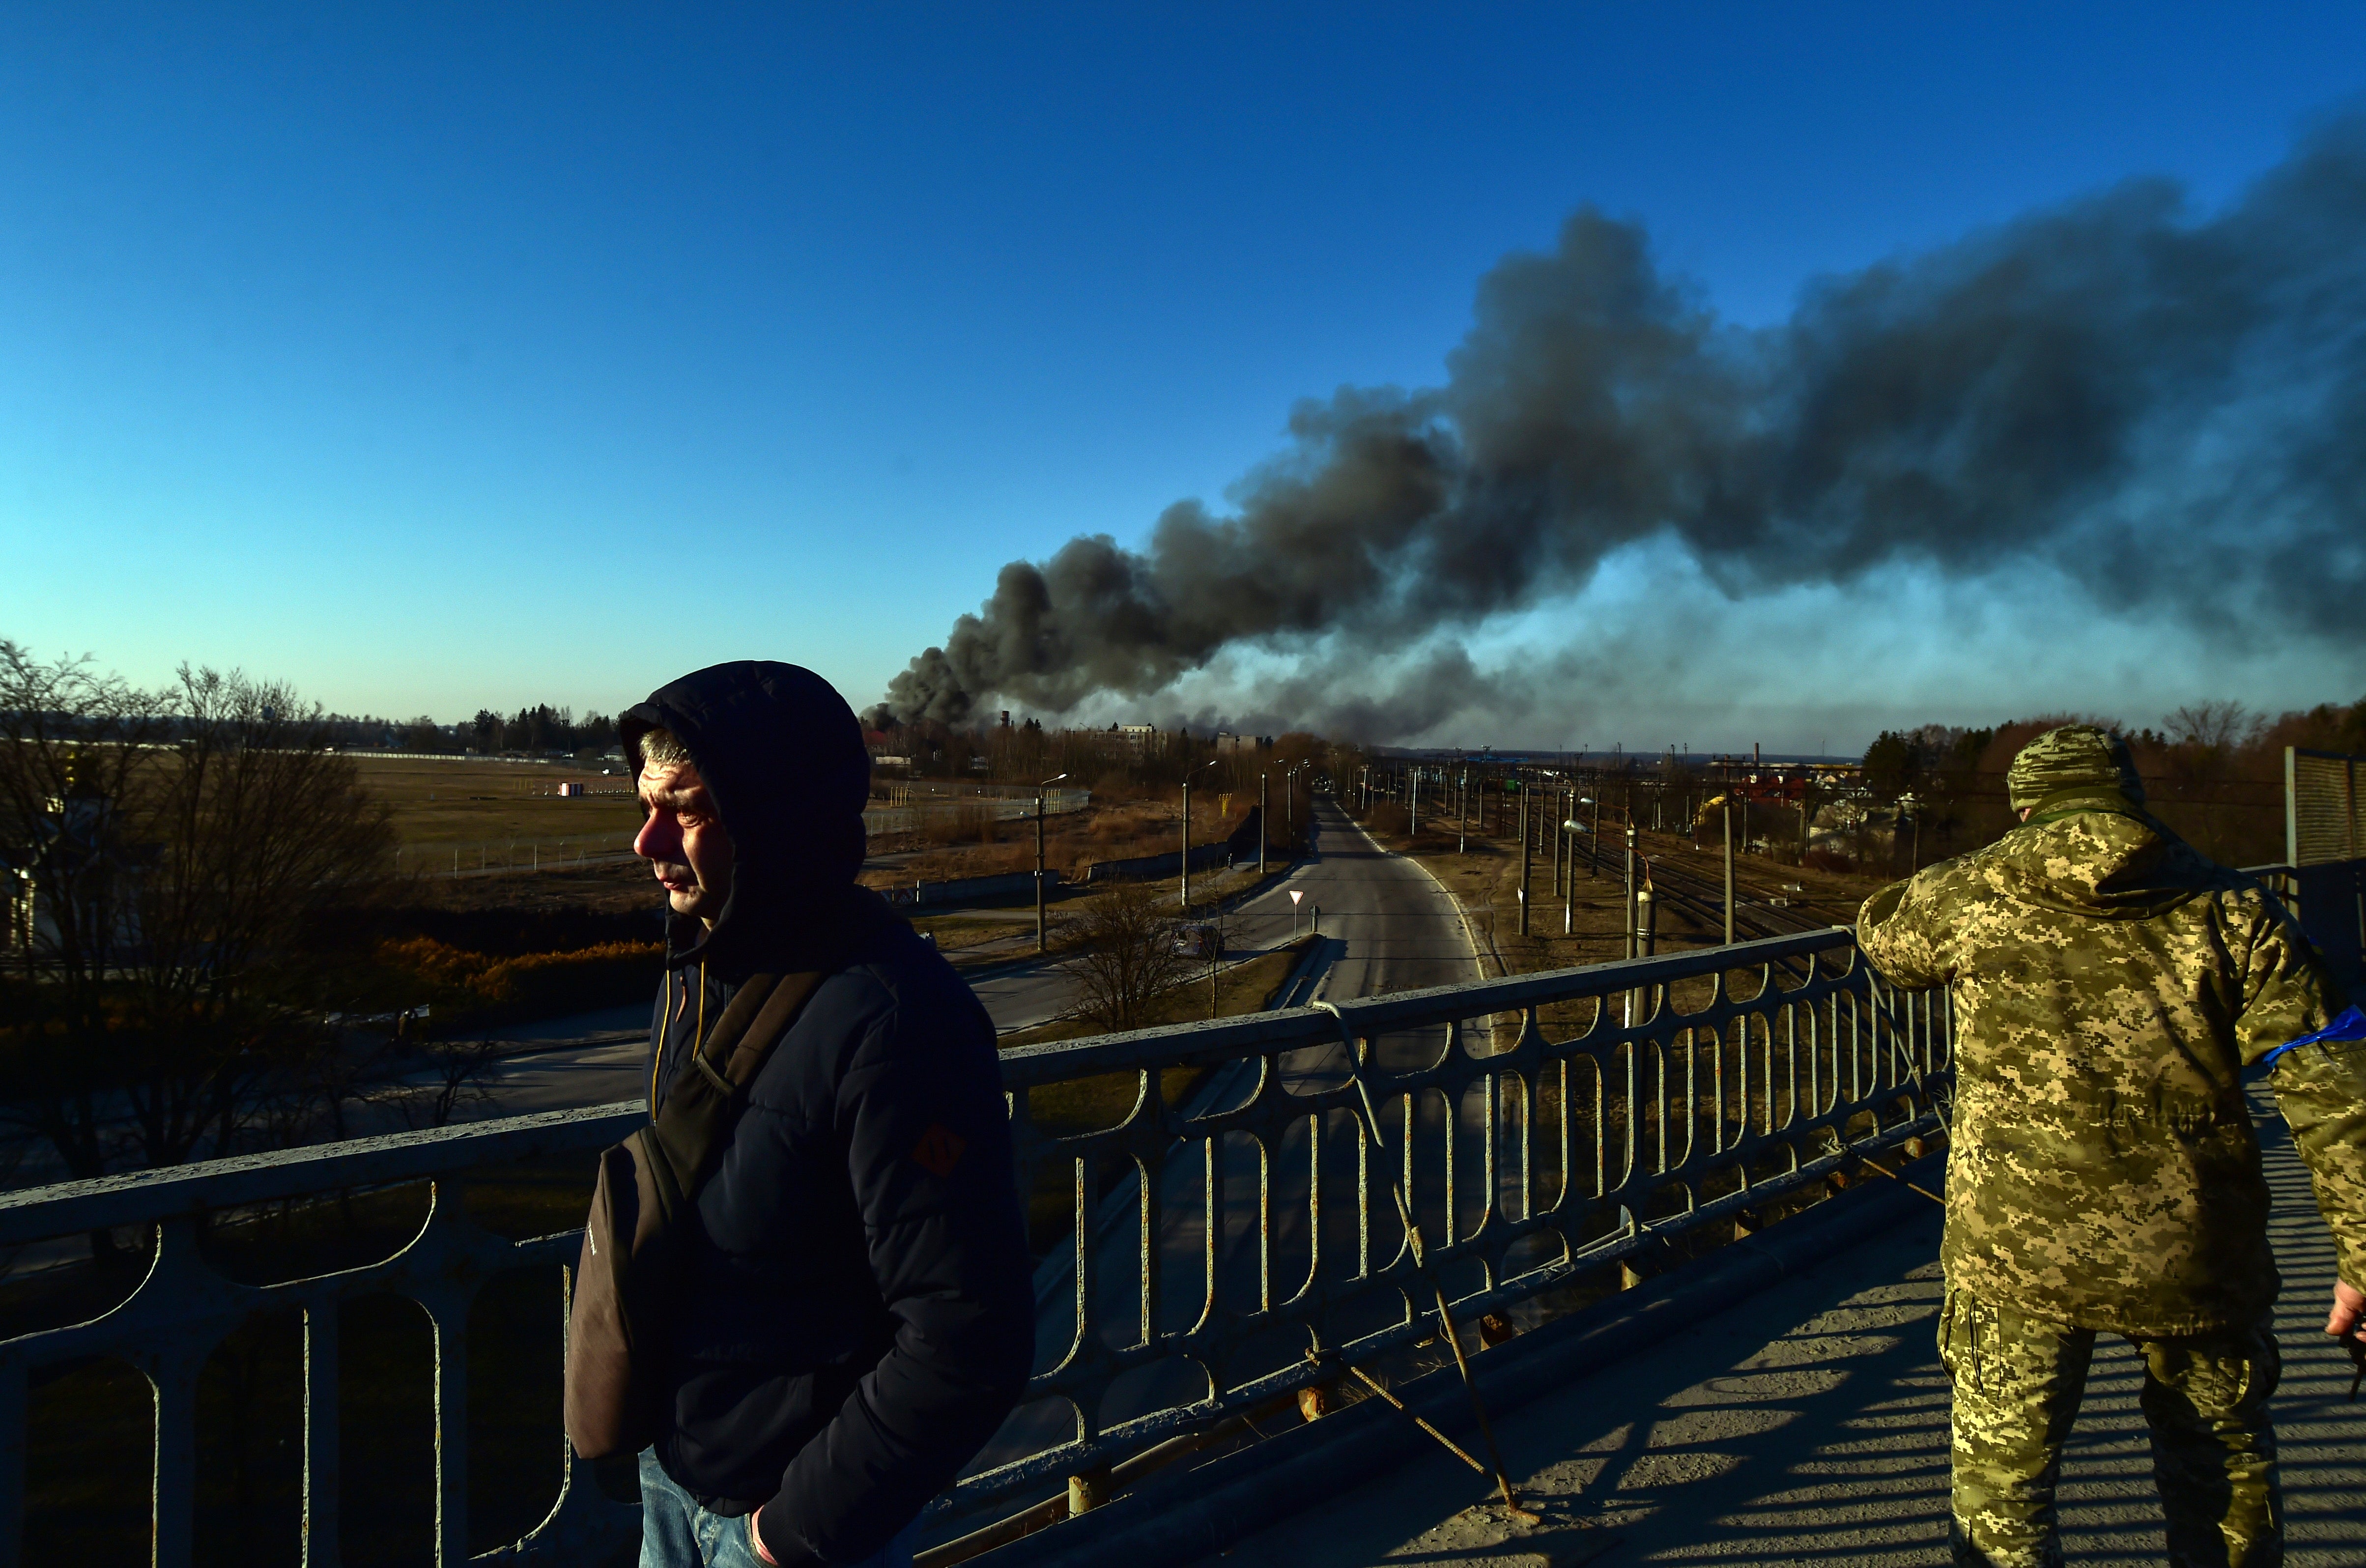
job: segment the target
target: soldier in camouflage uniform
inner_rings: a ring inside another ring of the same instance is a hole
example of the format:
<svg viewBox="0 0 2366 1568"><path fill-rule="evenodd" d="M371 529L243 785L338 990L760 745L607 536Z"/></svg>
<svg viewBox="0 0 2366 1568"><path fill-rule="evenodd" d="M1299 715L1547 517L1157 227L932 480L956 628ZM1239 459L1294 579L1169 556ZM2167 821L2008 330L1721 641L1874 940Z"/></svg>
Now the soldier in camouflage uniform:
<svg viewBox="0 0 2366 1568"><path fill-rule="evenodd" d="M2270 1199L2240 1080L2244 1068L2274 1058L2271 1082L2338 1248L2333 1334L2350 1335L2366 1299L2366 1023L2353 1008L2328 1029L2336 997L2313 949L2284 908L2252 879L2206 860L2150 815L2124 742L2092 727L2070 725L2037 738L2013 761L2007 785L2024 824L1985 850L1936 865L1868 899L1858 925L1864 953L1898 986L1952 987L1957 1072L1943 1259L1947 1289L1938 1340L1954 1387L1952 1532L1956 1563L2042 1568L2061 1562L2054 1498L2061 1448L2079 1405L2095 1335L2112 1331L2134 1342L2146 1367L2143 1393L2172 1564L2268 1568L2282 1558L2279 1493L2268 1406L2281 1367L2268 1314L2281 1286L2265 1232Z"/></svg>

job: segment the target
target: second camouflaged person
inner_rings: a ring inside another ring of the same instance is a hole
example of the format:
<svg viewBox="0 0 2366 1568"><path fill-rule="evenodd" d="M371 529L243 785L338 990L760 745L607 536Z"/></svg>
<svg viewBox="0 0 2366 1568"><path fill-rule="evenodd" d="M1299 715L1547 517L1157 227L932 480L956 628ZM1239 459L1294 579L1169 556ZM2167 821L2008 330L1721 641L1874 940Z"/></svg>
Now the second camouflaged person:
<svg viewBox="0 0 2366 1568"><path fill-rule="evenodd" d="M1952 1533L1956 1563L2044 1568L2061 1562L2055 1499L2062 1446L2077 1412L2096 1334L2125 1336L2146 1363L2141 1404L2148 1424L2171 1563L2267 1568L2282 1561L2282 1523L2268 1404L2281 1371L2269 1313L2280 1288L2266 1230L2270 1199L2240 1075L2272 1057L2271 1082L2338 1248L2332 1333L2351 1333L2366 1293L2366 1045L2355 1010L2328 1030L2337 1001L2315 953L2287 912L2251 878L2210 862L2149 814L2125 742L2088 725L2042 734L2011 764L2007 786L2024 824L1982 851L1934 866L1871 897L1860 916L1860 943L1876 967L1901 987L1949 986L1956 1026L1956 1096L1948 1173L1940 1353L1953 1383Z"/></svg>

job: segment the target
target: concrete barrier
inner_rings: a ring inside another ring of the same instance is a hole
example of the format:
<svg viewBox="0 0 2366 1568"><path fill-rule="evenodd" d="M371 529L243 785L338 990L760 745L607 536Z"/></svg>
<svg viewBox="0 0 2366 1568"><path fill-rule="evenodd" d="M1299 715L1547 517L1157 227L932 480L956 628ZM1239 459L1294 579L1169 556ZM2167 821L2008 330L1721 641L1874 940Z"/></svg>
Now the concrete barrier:
<svg viewBox="0 0 2366 1568"><path fill-rule="evenodd" d="M1182 856L1179 851L1155 855L1132 857L1091 863L1087 868L1083 879L1087 884L1132 880L1155 880L1179 874L1182 868ZM1227 868L1232 863L1233 848L1227 841L1195 847L1191 852L1191 870L1196 871Z"/></svg>
<svg viewBox="0 0 2366 1568"><path fill-rule="evenodd" d="M910 886L880 890L890 904L908 908L956 905L983 906L1031 902L1034 895L1035 873L1026 872L987 876L931 882L920 881ZM1046 892L1061 886L1063 876L1056 869L1044 873Z"/></svg>

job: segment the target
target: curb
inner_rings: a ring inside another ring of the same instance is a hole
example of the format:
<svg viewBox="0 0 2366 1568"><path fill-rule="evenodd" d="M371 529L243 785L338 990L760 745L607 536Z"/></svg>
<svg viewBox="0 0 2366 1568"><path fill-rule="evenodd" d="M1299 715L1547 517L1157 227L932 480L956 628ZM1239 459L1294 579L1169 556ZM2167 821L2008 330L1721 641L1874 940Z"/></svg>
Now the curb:
<svg viewBox="0 0 2366 1568"><path fill-rule="evenodd" d="M957 974L966 982L992 978L1034 967L1052 968L1064 961L1053 955L1031 953L1016 957L993 960L972 966L954 965ZM1272 866L1265 877L1219 901L1220 909L1227 913L1252 897L1261 896L1297 869L1299 862L1291 861Z"/></svg>
<svg viewBox="0 0 2366 1568"><path fill-rule="evenodd" d="M1177 1568L1222 1552L1255 1531L1433 1451L1433 1440L1383 1402L1372 1398L1164 1481L1154 1481L1084 1516L1022 1538L974 1560L995 1568L1091 1568L1121 1560L1130 1568ZM1721 1314L1747 1297L1928 1212L1925 1201L1902 1187L1888 1183L1839 1194L1761 1235L1731 1243L1709 1258L1628 1291L1471 1359L1472 1371L1491 1416L1498 1417ZM1470 1431L1469 1400L1454 1370L1444 1367L1394 1390L1412 1411L1453 1434ZM1907 1168L1929 1180L1944 1168L1944 1155L1932 1155Z"/></svg>
<svg viewBox="0 0 2366 1568"><path fill-rule="evenodd" d="M1368 829L1349 815L1346 818L1372 846L1382 853L1415 865L1427 876L1455 911L1463 929L1478 979L1487 980L1483 953L1495 957L1500 976L1508 978L1508 969L1492 942L1482 950L1472 927L1469 912L1461 898L1446 886L1436 874L1415 856L1388 850L1380 844Z"/></svg>

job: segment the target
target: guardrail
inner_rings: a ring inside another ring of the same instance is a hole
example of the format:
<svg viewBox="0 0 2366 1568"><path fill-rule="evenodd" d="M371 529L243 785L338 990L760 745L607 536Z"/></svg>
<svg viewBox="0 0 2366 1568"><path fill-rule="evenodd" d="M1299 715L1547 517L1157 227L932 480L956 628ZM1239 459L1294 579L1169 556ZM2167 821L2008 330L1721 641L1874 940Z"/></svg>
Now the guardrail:
<svg viewBox="0 0 2366 1568"><path fill-rule="evenodd" d="M472 877L560 871L631 858L636 830L589 831L560 838L515 838L466 841L407 843L395 852L395 873L434 878Z"/></svg>
<svg viewBox="0 0 2366 1568"><path fill-rule="evenodd" d="M1033 791L1019 795L928 795L917 799L866 807L865 826L875 836L919 831L930 818L944 818L956 817L964 812L982 812L997 823L1032 820L1036 814ZM1088 789L1056 789L1044 792L1043 816L1055 817L1081 811L1089 807L1091 793Z"/></svg>
<svg viewBox="0 0 2366 1568"><path fill-rule="evenodd" d="M1385 1173L1398 1171L1436 1269L1470 1317L1527 1299L1693 1229L1798 1193L1853 1158L1932 1132L1950 1062L1944 998L1892 992L1864 967L1845 928L1712 950L1010 1051L1004 1056L1022 1190L1067 1192L1071 1280L1041 1320L1042 1371L984 1463L931 1507L968 1511L1332 1376L1306 1349L1361 1362L1435 1333ZM434 1325L435 1561L466 1562L468 1309L483 1281L505 1269L574 1263L580 1232L512 1242L469 1222L447 1179L478 1168L600 1148L625 1136L645 1113L628 1103L111 1177L0 1197L0 1247L130 1225L154 1227L151 1269L127 1301L94 1321L0 1341L0 1564L21 1562L28 1375L39 1368L91 1357L117 1357L146 1374L153 1393L152 1561L176 1568L190 1562L197 1469L195 1410L198 1371L222 1339L257 1312L300 1308L303 1325L303 1562L323 1568L338 1562L338 1305L385 1292L417 1302ZM424 1179L434 1183L428 1218L401 1252L361 1268L258 1287L230 1282L197 1256L198 1227L225 1210ZM605 1499L570 1454L558 1502L535 1531L478 1562L578 1562L637 1527L633 1508ZM1132 1079L1131 1109L1081 1130L1066 1126L1079 1086L1107 1085ZM1354 1111L1366 1089L1378 1108L1385 1147Z"/></svg>

